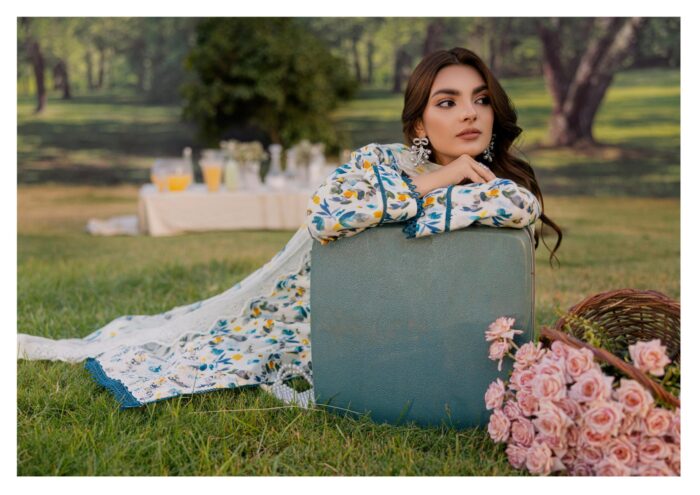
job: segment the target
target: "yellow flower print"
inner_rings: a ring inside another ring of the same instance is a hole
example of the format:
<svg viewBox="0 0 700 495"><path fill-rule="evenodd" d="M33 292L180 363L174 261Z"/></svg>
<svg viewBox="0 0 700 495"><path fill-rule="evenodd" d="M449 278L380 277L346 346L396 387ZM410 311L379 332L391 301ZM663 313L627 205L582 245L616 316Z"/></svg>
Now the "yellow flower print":
<svg viewBox="0 0 700 495"><path fill-rule="evenodd" d="M213 339L213 341L216 345L217 344L223 341L223 338L220 336L218 336Z"/></svg>
<svg viewBox="0 0 700 495"><path fill-rule="evenodd" d="M349 190L348 191L344 191L343 195L345 196L343 197L350 198L354 196L357 196L357 194L355 191Z"/></svg>
<svg viewBox="0 0 700 495"><path fill-rule="evenodd" d="M319 204L320 202L320 197L316 195L313 196L313 201L315 204Z"/></svg>
<svg viewBox="0 0 700 495"><path fill-rule="evenodd" d="M239 353L232 355L231 357L233 360L238 361L242 359L243 357L243 355Z"/></svg>
<svg viewBox="0 0 700 495"><path fill-rule="evenodd" d="M272 325L273 327L274 321L272 319L268 319L267 321L266 319L266 325L271 327Z"/></svg>
<svg viewBox="0 0 700 495"><path fill-rule="evenodd" d="M372 165L370 164L372 163L367 160L364 160L363 167L365 169L371 168Z"/></svg>
<svg viewBox="0 0 700 495"><path fill-rule="evenodd" d="M341 230L343 228L341 224L339 223L335 223L337 224L333 225L333 230Z"/></svg>
<svg viewBox="0 0 700 495"><path fill-rule="evenodd" d="M424 204L426 205L430 205L434 203L435 199L435 198L431 196L432 197L425 198Z"/></svg>
<svg viewBox="0 0 700 495"><path fill-rule="evenodd" d="M497 189L493 189L489 191L488 191L487 195L491 197L497 197L499 194L499 190Z"/></svg>
<svg viewBox="0 0 700 495"><path fill-rule="evenodd" d="M307 345L309 344L309 340L307 339L302 339L302 343L303 345Z"/></svg>
<svg viewBox="0 0 700 495"><path fill-rule="evenodd" d="M236 331L237 332L242 330L242 327L240 326L236 326L235 328L234 326L234 331Z"/></svg>
<svg viewBox="0 0 700 495"><path fill-rule="evenodd" d="M259 316L261 313L260 309L256 307L257 308L253 308L253 312L254 316Z"/></svg>
<svg viewBox="0 0 700 495"><path fill-rule="evenodd" d="M399 194L398 196L398 200L400 201L404 201L406 200L408 196L405 194Z"/></svg>
<svg viewBox="0 0 700 495"><path fill-rule="evenodd" d="M382 212L380 211L375 211L373 215L376 218L380 218L382 216Z"/></svg>
<svg viewBox="0 0 700 495"><path fill-rule="evenodd" d="M115 337L117 334L117 332L113 331L111 331L109 335L111 337Z"/></svg>

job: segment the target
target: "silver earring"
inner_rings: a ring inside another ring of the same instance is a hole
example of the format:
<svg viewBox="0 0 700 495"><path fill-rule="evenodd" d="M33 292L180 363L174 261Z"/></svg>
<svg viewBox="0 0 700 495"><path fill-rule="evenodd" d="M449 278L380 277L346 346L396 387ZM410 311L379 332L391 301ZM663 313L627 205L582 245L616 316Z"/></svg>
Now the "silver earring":
<svg viewBox="0 0 700 495"><path fill-rule="evenodd" d="M423 164L427 161L428 157L431 153L431 150L425 148L424 146L428 145L429 141L427 137L420 138L418 137L413 139L413 144L410 150L411 158L414 164L418 166Z"/></svg>
<svg viewBox="0 0 700 495"><path fill-rule="evenodd" d="M492 136L490 143L487 149L482 153L484 159L490 162L494 161L493 160L494 155L493 150L495 142L495 133L493 133Z"/></svg>

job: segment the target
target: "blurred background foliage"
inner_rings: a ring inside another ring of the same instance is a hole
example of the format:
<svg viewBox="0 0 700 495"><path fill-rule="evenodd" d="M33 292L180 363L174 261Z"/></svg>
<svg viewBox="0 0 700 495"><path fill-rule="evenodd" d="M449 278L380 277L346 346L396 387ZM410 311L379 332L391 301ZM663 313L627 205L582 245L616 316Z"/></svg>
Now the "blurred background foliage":
<svg viewBox="0 0 700 495"><path fill-rule="evenodd" d="M100 168L103 182L137 182L144 179L144 171L157 155L179 155L183 147L216 147L221 139L258 140L266 145L276 141L288 147L303 139L325 142L328 156L368 143L401 140L400 113L406 80L421 58L434 50L462 46L472 49L486 61L514 100L524 130L522 147L541 165L598 160L623 164L641 158L644 163L665 164L675 167L670 180L676 183L679 158L680 95L680 18L379 18L216 18L19 18L17 31L18 153L20 183L51 180L60 167L71 169L67 179L82 182ZM651 139L660 146L641 150ZM641 125L656 126L653 136ZM619 148L599 151L610 144Z"/></svg>

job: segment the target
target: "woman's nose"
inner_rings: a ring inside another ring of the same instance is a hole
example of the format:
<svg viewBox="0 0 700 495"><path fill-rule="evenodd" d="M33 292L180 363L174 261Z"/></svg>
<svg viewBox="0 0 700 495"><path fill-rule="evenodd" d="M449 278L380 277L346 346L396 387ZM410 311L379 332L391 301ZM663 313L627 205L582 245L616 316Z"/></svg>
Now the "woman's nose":
<svg viewBox="0 0 700 495"><path fill-rule="evenodd" d="M474 106L470 104L465 104L467 105L463 108L462 117L463 120L473 120L476 118L477 114Z"/></svg>

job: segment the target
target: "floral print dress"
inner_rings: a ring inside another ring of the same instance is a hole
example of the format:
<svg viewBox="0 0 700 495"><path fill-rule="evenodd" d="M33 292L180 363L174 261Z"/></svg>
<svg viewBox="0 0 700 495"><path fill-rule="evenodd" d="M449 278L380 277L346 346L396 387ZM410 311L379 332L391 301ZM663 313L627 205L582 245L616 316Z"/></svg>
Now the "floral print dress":
<svg viewBox="0 0 700 495"><path fill-rule="evenodd" d="M302 245L303 264L300 270L278 274L274 289L247 300L243 312L237 315L212 315L211 326L199 332L188 332L168 345L153 342L113 347L88 358L85 365L97 382L112 392L123 408L134 407L183 394L200 393L219 389L273 384L277 377L277 369L293 364L312 377L310 321L311 315L310 296L311 245L314 239L324 245L386 223L402 222L406 224L403 230L408 238L429 236L477 224L499 227L522 228L531 226L540 215L540 206L535 196L525 188L508 179L497 179L483 184L457 185L436 189L420 198L411 180L419 175L439 169L440 165L429 162L417 166L412 162L408 148L402 144L381 145L371 144L355 151L348 162L328 176L309 199L306 224L294 235L307 235L309 242ZM93 342L110 337L100 329L84 339ZM19 356L30 359L47 359L31 352L27 344ZM196 303L185 309L201 309Z"/></svg>

